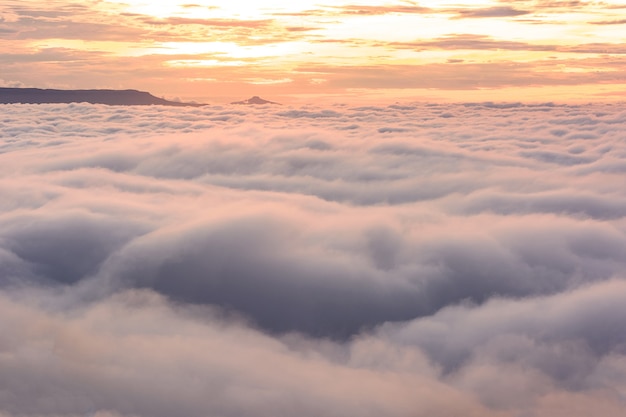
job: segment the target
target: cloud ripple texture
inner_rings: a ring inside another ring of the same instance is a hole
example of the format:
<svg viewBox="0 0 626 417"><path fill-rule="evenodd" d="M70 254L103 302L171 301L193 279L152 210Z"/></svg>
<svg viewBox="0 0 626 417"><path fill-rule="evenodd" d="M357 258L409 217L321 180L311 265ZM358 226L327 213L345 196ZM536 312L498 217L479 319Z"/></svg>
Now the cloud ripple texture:
<svg viewBox="0 0 626 417"><path fill-rule="evenodd" d="M493 417L625 416L626 404L626 108L618 103L585 105L469 103L376 106L280 107L209 106L200 108L116 107L83 104L0 105L0 417L336 416Z"/></svg>

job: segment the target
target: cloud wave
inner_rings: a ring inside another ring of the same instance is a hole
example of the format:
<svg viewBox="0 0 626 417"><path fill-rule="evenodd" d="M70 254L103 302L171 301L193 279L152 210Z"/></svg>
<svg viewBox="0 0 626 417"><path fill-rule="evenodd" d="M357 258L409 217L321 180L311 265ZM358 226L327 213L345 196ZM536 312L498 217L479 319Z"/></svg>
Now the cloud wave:
<svg viewBox="0 0 626 417"><path fill-rule="evenodd" d="M0 134L0 286L0 354L0 416L70 416L265 415L518 416L621 415L626 405L626 311L620 302L626 295L626 195L624 185L626 111L619 105L600 104L572 106L551 104L479 103L440 105L416 103L385 106L276 107L124 108L82 104L4 106Z"/></svg>

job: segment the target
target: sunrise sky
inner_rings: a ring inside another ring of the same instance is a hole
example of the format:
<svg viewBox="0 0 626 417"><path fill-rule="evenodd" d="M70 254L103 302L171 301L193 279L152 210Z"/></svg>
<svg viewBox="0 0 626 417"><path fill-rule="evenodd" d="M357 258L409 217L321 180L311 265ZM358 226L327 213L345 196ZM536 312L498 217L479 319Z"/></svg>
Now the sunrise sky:
<svg viewBox="0 0 626 417"><path fill-rule="evenodd" d="M258 95L271 99L310 100L314 98L413 99L464 101L473 100L587 101L623 99L626 92L626 5L623 0L587 1L531 0L381 1L355 0L343 1L240 0L218 1L201 0L143 1L1 0L0 5L0 85L57 88L137 88L163 97L218 102Z"/></svg>
<svg viewBox="0 0 626 417"><path fill-rule="evenodd" d="M0 417L554 417L626 417L626 21L626 0L463 0L385 1L360 0L0 0L0 86L64 89L137 89L170 100L195 101L206 105L106 105L147 95L131 93L56 94L0 89L0 141ZM281 104L237 105L254 95Z"/></svg>

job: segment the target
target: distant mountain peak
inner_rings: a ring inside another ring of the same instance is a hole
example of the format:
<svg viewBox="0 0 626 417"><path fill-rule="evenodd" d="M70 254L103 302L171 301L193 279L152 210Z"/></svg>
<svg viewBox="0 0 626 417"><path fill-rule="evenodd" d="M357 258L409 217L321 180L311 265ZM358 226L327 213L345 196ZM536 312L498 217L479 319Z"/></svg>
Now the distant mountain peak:
<svg viewBox="0 0 626 417"><path fill-rule="evenodd" d="M280 103L274 102L267 100L264 99L258 96L254 96L250 98L245 100L232 102L231 104L244 105L260 105L267 104L280 105Z"/></svg>

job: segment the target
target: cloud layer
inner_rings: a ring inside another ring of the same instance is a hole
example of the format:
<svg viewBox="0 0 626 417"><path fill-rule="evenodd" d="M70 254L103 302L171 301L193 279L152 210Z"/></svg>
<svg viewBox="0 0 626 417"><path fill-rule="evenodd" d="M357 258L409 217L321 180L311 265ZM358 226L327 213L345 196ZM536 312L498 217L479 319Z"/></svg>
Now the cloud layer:
<svg viewBox="0 0 626 417"><path fill-rule="evenodd" d="M486 103L435 105L418 103L375 107L284 107L122 108L86 105L3 105L0 131L0 323L0 416L75 416L264 415L519 416L622 415L626 405L626 311L621 302L626 295L626 144L623 138L626 116L623 106Z"/></svg>

